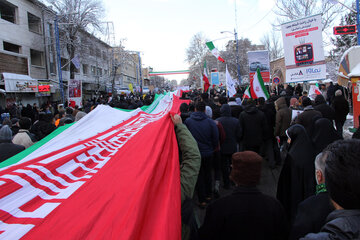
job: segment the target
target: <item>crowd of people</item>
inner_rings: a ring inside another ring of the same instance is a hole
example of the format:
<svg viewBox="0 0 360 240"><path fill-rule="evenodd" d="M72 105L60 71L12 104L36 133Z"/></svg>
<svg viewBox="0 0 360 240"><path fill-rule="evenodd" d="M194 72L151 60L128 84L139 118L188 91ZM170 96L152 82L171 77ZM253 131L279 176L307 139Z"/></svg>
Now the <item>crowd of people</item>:
<svg viewBox="0 0 360 240"><path fill-rule="evenodd" d="M173 122L180 152L181 173L182 239L360 239L360 164L360 147L359 132L355 133L352 139L343 140L343 127L350 109L345 89L331 87L322 89L322 94L318 95L312 100L299 84L294 88L288 85L285 89L277 88L270 98L244 99L241 88L234 97L227 97L225 92L210 91L210 94L197 91L184 92L181 98L191 103L181 103L180 114L170 116ZM121 96L84 102L84 107L46 104L39 108L35 105L23 107L15 104L8 109L1 109L2 125L0 131L0 163L44 138L60 126L78 121L99 104L107 104L115 108L132 109L151 104L156 96L150 94L142 96ZM281 168L276 197L266 195L257 188L265 160L270 169ZM194 206L194 201L200 208L207 209L203 223L199 225ZM220 197L220 189L232 189L233 193L227 196Z"/></svg>
<svg viewBox="0 0 360 240"><path fill-rule="evenodd" d="M202 226L198 226L191 221L192 231L187 225L187 234L183 234L183 239L360 239L360 189L356 185L360 180L360 141L356 132L351 139L343 140L343 127L350 109L348 101L344 96L347 91L338 86L336 91L331 92L334 85L330 84L330 90L322 88L324 94L320 94L311 99L306 91L300 91L290 86L276 94L272 93L270 99L244 99L240 91L233 97L228 98L225 94L215 92L207 93L188 92L183 94L182 98L191 100L189 104L183 103L180 107L180 121L175 125L185 125L197 143L198 149L198 161L182 159L186 164L181 166L187 174L194 176L198 170L197 180L193 187L197 196L187 195L196 200L199 207L207 210ZM271 169L281 168L276 197L268 196L260 192L256 186L260 182L262 166L266 162ZM219 198L219 188L232 189L232 195Z"/></svg>
<svg viewBox="0 0 360 240"><path fill-rule="evenodd" d="M52 103L43 104L39 107L35 102L33 105L28 104L25 106L15 103L5 108L0 107L0 115L1 119L0 124L0 163L28 148L45 137L47 136L59 127L79 121L83 117L95 108L100 104L106 104L116 108L129 109L135 109L144 105L150 105L153 101L156 95L152 94L138 95L130 94L132 95L120 95L114 98L104 97L95 98L84 102L82 107L77 106L79 105L71 106L66 102L63 104Z"/></svg>

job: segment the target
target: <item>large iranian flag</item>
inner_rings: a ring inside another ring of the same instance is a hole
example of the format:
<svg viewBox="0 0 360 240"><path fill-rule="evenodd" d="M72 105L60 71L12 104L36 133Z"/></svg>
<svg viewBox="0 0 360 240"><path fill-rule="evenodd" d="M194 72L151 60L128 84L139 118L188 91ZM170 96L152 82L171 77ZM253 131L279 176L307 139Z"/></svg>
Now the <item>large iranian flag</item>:
<svg viewBox="0 0 360 240"><path fill-rule="evenodd" d="M24 156L20 155L6 161L1 165L0 174L0 239L181 239L180 173L177 144L173 126L168 113L176 113L183 101L173 94L168 94L160 97L146 110L123 111L105 106L100 106L76 123L65 129L60 129L52 136L37 144Z"/></svg>
<svg viewBox="0 0 360 240"><path fill-rule="evenodd" d="M264 97L266 101L269 97L269 94L264 84L259 68L258 68L256 73L255 73L254 77L250 82L250 89L251 97L255 99L262 97Z"/></svg>

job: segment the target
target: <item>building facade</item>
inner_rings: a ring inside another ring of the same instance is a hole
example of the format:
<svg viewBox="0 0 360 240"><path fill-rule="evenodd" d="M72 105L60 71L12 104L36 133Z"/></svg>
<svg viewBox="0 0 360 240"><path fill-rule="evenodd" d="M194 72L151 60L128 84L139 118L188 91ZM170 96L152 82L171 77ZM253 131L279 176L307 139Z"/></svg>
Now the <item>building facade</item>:
<svg viewBox="0 0 360 240"><path fill-rule="evenodd" d="M56 44L56 36L55 25L56 13L40 2L36 0L0 0L0 72L1 76L0 85L0 89L5 90L6 94L2 94L0 100L0 105L3 107L14 103L31 104L35 103L39 105L48 102L59 102L61 99L59 79L58 58ZM76 49L76 55L81 67L75 69L74 79L82 80L82 96L86 99L105 94L109 91L109 82L111 82L111 46L83 30L78 33L78 37L80 41L79 45ZM70 77L70 65L73 64L67 52L65 43L60 41L60 49L61 69L65 99L67 98L67 84ZM60 36L64 33L59 24Z"/></svg>

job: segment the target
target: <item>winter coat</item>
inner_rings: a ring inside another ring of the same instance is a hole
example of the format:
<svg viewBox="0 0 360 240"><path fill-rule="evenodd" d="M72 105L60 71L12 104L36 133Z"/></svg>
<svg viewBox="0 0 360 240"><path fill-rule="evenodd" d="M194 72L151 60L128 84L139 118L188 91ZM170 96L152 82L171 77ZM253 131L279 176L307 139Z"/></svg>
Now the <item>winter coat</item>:
<svg viewBox="0 0 360 240"><path fill-rule="evenodd" d="M274 130L276 119L276 110L274 104L275 103L265 103L267 104L258 107L258 109L264 113L266 118L268 128L267 131L267 135L266 139L273 139L274 135Z"/></svg>
<svg viewBox="0 0 360 240"><path fill-rule="evenodd" d="M260 147L266 139L267 124L265 114L257 109L255 105L248 105L245 109L240 115L239 119L240 121L240 127L242 132L241 136L241 140L246 148L251 147Z"/></svg>
<svg viewBox="0 0 360 240"><path fill-rule="evenodd" d="M21 145L27 148L33 145L36 140L35 135L30 133L29 131L24 129L20 129L18 133L13 137L12 142L15 144Z"/></svg>
<svg viewBox="0 0 360 240"><path fill-rule="evenodd" d="M0 162L2 162L9 158L10 158L15 155L24 150L25 148L24 146L12 143L13 142L0 142Z"/></svg>
<svg viewBox="0 0 360 240"><path fill-rule="evenodd" d="M316 195L310 197L300 203L298 209L295 221L293 225L291 230L290 239L297 240L302 237L303 237L309 233L318 233L324 225L326 221L327 216L335 209L331 204L330 199L328 192L323 192Z"/></svg>
<svg viewBox="0 0 360 240"><path fill-rule="evenodd" d="M333 108L327 104L323 96L322 95L318 95L315 99L314 109L317 111L321 112L321 113L323 117L328 119L331 121L333 121L335 118L335 112Z"/></svg>
<svg viewBox="0 0 360 240"><path fill-rule="evenodd" d="M338 122L345 122L346 120L346 118L349 112L349 105L348 101L343 97L345 96L336 96L334 98L331 106L334 108L335 112L335 121Z"/></svg>
<svg viewBox="0 0 360 240"><path fill-rule="evenodd" d="M35 134L36 137L38 141L42 139L48 135L53 131L57 128L56 127L54 124L44 121L39 120L31 127L30 132L34 134Z"/></svg>
<svg viewBox="0 0 360 240"><path fill-rule="evenodd" d="M263 240L280 239L287 239L287 223L284 210L280 203L275 199L262 193L255 187L237 187L232 194L219 199L208 206L206 212L204 223L199 231L199 238L209 240L215 239L219 240L226 239L244 239L255 240L259 239Z"/></svg>
<svg viewBox="0 0 360 240"><path fill-rule="evenodd" d="M222 125L225 131L225 140L221 145L220 150L222 154L232 154L236 152L237 150L237 143L239 140L241 136L241 130L240 126L239 121L238 119L231 116L231 110L229 105L228 104L224 104L221 108L221 117L217 119L216 120L220 122Z"/></svg>
<svg viewBox="0 0 360 240"><path fill-rule="evenodd" d="M238 120L239 116L243 110L243 108L240 104L239 106L236 102L229 102L229 104L231 111L231 116L237 118Z"/></svg>
<svg viewBox="0 0 360 240"><path fill-rule="evenodd" d="M360 210L356 209L352 210L336 210L329 214L326 221L327 222L322 228L320 233L314 234L309 234L302 238L304 240L326 240L330 239L343 240L347 239L350 240L360 239Z"/></svg>
<svg viewBox="0 0 360 240"><path fill-rule="evenodd" d="M200 167L201 161L201 156L195 140L189 131L184 124L175 124L175 129L177 140L182 156L182 160L180 170L181 195L182 213L182 239L190 239L191 233L197 229L192 229L193 209L189 209L183 205L186 199L192 199Z"/></svg>
<svg viewBox="0 0 360 240"><path fill-rule="evenodd" d="M305 107L303 112L299 115L295 121L295 123L300 124L305 128L309 137L312 137L313 130L314 124L316 118L321 118L322 116L321 112L314 110L314 109L311 105L306 107Z"/></svg>
<svg viewBox="0 0 360 240"><path fill-rule="evenodd" d="M288 152L285 159L284 165L281 171L278 183L277 192L277 198L283 205L289 219L292 223L296 215L296 211L299 203L315 193L315 168L314 164L315 156L315 150L312 142L308 136L304 127L298 124L295 124L288 129L288 134L291 140Z"/></svg>
<svg viewBox="0 0 360 240"><path fill-rule="evenodd" d="M202 157L208 157L212 155L218 144L219 139L219 135L217 127L214 121L206 116L204 112L195 112L184 122L195 139L197 143Z"/></svg>
<svg viewBox="0 0 360 240"><path fill-rule="evenodd" d="M275 105L277 108L276 118L275 123L275 128L274 135L283 137L286 136L285 131L289 128L291 121L291 117L292 113L290 109L288 108L284 97L282 97L275 101Z"/></svg>
<svg viewBox="0 0 360 240"><path fill-rule="evenodd" d="M325 118L319 118L314 124L314 126L312 140L314 144L315 148L316 154L318 154L324 150L328 145L338 140L342 139L342 138L334 128L333 123L329 120Z"/></svg>

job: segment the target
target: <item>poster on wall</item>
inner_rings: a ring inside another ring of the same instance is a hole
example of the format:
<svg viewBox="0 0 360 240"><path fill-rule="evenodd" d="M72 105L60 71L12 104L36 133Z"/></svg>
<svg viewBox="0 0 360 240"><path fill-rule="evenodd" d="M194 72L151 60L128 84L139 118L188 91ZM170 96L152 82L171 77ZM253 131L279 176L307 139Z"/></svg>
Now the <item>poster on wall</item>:
<svg viewBox="0 0 360 240"><path fill-rule="evenodd" d="M68 84L68 96L69 106L74 107L77 105L80 107L82 107L82 87L81 80L77 79L69 79Z"/></svg>
<svg viewBox="0 0 360 240"><path fill-rule="evenodd" d="M322 36L322 29L321 14L311 16L286 23L281 26L282 32L284 50L286 71L286 83L326 79L326 67L324 55Z"/></svg>
<svg viewBox="0 0 360 240"><path fill-rule="evenodd" d="M252 81L257 70L259 68L264 82L270 82L270 71L269 52L267 51L250 51L247 53L248 55L250 81Z"/></svg>

